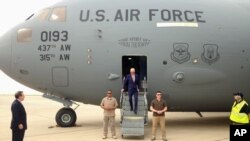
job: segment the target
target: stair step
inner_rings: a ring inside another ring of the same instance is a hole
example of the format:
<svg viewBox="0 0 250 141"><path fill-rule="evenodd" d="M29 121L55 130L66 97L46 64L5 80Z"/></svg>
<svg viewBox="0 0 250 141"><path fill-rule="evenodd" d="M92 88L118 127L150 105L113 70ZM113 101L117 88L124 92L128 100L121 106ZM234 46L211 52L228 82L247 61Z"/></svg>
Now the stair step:
<svg viewBox="0 0 250 141"><path fill-rule="evenodd" d="M145 105L144 101L138 101L138 106L144 106ZM124 101L123 104L123 106L130 106L130 105L129 101ZM134 105L134 100L133 103Z"/></svg>
<svg viewBox="0 0 250 141"><path fill-rule="evenodd" d="M144 95L145 92L141 92L140 90L139 95ZM127 91L122 93L125 95L128 95L128 92Z"/></svg>
<svg viewBox="0 0 250 141"><path fill-rule="evenodd" d="M123 128L144 128L144 117L140 116L141 117L135 117L127 116L123 118L122 125Z"/></svg>
<svg viewBox="0 0 250 141"><path fill-rule="evenodd" d="M143 136L144 134L144 127L142 128L122 128L122 135L131 136Z"/></svg>
<svg viewBox="0 0 250 141"><path fill-rule="evenodd" d="M138 95L138 98L140 98L144 99L144 95ZM123 95L124 98L129 98L129 96L127 95Z"/></svg>
<svg viewBox="0 0 250 141"><path fill-rule="evenodd" d="M145 101L144 98L138 98L138 103L139 101L144 102ZM129 101L129 98L125 98L122 100L126 101ZM132 97L132 101L134 101L134 97Z"/></svg>
<svg viewBox="0 0 250 141"><path fill-rule="evenodd" d="M144 116L145 115L145 111L137 111L137 114L134 113L134 111L123 111L123 115L126 116L136 116L134 117L139 116Z"/></svg>
<svg viewBox="0 0 250 141"><path fill-rule="evenodd" d="M145 111L145 110L147 107L143 105L143 106L138 105L138 109L137 107L138 111ZM121 108L125 111L130 111L130 105L125 105Z"/></svg>

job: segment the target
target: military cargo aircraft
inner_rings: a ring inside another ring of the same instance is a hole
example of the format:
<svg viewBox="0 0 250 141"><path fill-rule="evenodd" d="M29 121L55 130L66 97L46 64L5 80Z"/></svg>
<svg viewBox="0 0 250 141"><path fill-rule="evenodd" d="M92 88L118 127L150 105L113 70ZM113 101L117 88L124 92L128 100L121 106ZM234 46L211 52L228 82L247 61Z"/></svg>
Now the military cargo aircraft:
<svg viewBox="0 0 250 141"><path fill-rule="evenodd" d="M149 102L155 97L154 93L158 90L162 91L168 104L169 111L193 111L199 113L203 111L229 111L233 101L232 93L237 92L243 92L245 100L250 101L250 22L250 2L246 0L167 0L64 0L34 13L23 22L11 29L0 38L0 69L15 80L29 87L44 93L45 97L64 103L64 108L58 111L56 118L58 124L65 127L74 125L77 119L74 109L70 108L75 102L98 105L108 89L112 90L116 98L120 97L124 75L129 73L129 68L134 67L139 75L143 88L139 91L146 91Z"/></svg>

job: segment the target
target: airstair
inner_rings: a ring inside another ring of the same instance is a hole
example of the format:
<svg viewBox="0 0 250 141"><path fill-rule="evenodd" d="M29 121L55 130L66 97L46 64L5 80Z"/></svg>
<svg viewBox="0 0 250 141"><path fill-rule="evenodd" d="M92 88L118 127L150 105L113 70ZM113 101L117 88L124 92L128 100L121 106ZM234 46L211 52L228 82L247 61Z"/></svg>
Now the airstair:
<svg viewBox="0 0 250 141"><path fill-rule="evenodd" d="M121 108L121 135L123 139L126 136L142 136L140 137L144 138L144 126L147 125L148 121L148 107L147 94L146 87L145 89L146 84L143 84L144 88L144 92L139 92L138 99L138 110L136 115L134 112L135 111L130 111L129 97L127 92L121 92L120 102ZM132 103L134 104L134 102ZM134 107L136 106L132 106Z"/></svg>

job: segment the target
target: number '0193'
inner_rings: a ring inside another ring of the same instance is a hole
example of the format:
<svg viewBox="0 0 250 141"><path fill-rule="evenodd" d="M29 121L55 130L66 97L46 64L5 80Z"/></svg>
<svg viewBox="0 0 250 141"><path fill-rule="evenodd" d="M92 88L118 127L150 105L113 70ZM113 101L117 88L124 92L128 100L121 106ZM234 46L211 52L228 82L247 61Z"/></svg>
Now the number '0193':
<svg viewBox="0 0 250 141"><path fill-rule="evenodd" d="M60 31L62 32L58 31L42 31L41 34L41 41L44 42L50 42L54 41L55 42L60 41L64 41L64 42L68 40L68 31Z"/></svg>

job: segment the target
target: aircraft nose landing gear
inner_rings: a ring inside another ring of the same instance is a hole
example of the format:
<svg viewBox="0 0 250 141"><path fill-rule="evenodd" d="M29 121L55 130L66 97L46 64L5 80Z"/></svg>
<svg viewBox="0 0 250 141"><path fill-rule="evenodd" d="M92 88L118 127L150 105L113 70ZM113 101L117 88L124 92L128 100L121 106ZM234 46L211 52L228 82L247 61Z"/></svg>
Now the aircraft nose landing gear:
<svg viewBox="0 0 250 141"><path fill-rule="evenodd" d="M75 112L75 111L79 106L80 105L75 102L71 100L55 96L56 95L51 95L47 93L46 93L42 95L44 96L43 97L59 102L63 104L64 106L64 108L61 108L57 113L55 118L57 125L59 125L61 127L70 127L75 126L76 120L77 120L77 116ZM77 107L73 109L69 107L73 105L74 103L76 106Z"/></svg>
<svg viewBox="0 0 250 141"><path fill-rule="evenodd" d="M74 126L77 118L75 111L71 108L68 108L64 107L66 108L61 108L57 113L55 119L57 124L62 127L70 127Z"/></svg>

